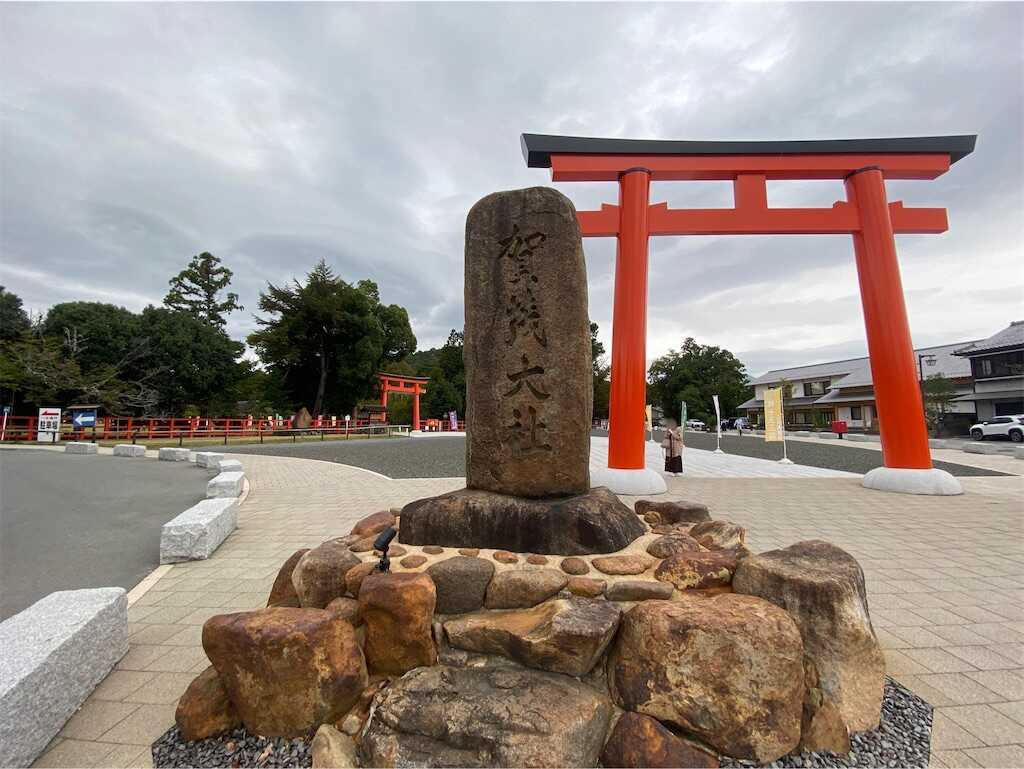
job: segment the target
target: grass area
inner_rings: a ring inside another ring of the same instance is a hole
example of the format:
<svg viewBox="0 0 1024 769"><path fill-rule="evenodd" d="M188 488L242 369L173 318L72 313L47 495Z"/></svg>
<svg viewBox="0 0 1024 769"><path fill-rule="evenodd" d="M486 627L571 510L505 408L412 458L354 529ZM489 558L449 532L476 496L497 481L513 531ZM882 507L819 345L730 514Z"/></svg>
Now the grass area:
<svg viewBox="0 0 1024 769"><path fill-rule="evenodd" d="M149 449L156 449L164 447L182 447L189 448L261 444L259 436L230 436L225 443L225 437L199 437L178 439L158 438L148 439L141 435L136 438L136 444L144 445ZM263 435L262 444L297 443L360 440L371 438L380 439L403 438L409 436L397 434L378 434L352 433L347 436L343 434L321 436L317 434L311 435L277 436ZM130 442L129 438L116 440L97 440L98 445L107 447ZM38 445L33 442L17 441L3 441L1 445Z"/></svg>

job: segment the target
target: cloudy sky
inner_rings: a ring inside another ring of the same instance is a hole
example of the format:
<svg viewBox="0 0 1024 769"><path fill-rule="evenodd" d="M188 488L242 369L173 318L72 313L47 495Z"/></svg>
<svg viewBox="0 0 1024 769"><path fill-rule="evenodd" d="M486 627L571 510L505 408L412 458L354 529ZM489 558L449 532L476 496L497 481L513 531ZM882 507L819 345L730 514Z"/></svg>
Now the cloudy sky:
<svg viewBox="0 0 1024 769"><path fill-rule="evenodd" d="M114 302L135 310L163 299L168 280L198 251L212 250L232 269L246 311L233 316L228 330L239 338L251 330L260 287L301 276L322 257L346 280L375 279L385 300L408 306L421 348L437 345L462 321L463 218L473 202L491 191L550 183L547 171L525 168L518 141L521 132L640 138L713 139L843 138L978 133L978 149L936 182L890 182L890 199L949 208L949 233L898 237L914 341L923 346L987 336L1024 314L1023 236L1024 6L998 3L830 4L236 4L0 4L0 281L36 311L72 299ZM678 346L686 335L736 351L755 375L769 368L865 354L864 334L849 237L655 238L651 249L649 358ZM590 312L610 347L614 241L587 240ZM655 184L651 198L679 206L731 204L728 183ZM843 197L841 182L770 184L770 205L828 205ZM616 201L614 184L556 185L582 209Z"/></svg>

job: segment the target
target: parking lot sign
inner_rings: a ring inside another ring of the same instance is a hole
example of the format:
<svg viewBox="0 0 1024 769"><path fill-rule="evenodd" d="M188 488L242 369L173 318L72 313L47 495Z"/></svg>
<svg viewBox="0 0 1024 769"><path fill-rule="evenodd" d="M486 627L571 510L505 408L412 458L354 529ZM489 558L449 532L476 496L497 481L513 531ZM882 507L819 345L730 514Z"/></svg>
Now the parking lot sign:
<svg viewBox="0 0 1024 769"><path fill-rule="evenodd" d="M37 442L45 442L54 443L58 440L60 431L61 409L57 408L41 408L38 410L37 429Z"/></svg>

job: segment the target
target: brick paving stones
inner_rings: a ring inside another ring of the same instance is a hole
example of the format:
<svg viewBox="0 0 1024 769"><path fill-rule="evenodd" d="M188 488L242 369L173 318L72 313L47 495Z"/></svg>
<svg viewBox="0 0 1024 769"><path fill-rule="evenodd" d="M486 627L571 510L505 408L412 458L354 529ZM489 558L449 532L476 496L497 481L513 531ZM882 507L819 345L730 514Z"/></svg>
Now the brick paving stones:
<svg viewBox="0 0 1024 769"><path fill-rule="evenodd" d="M963 477L964 496L940 498L888 494L863 489L855 476L823 478L669 478L669 498L707 503L713 515L746 526L750 548L763 551L811 538L826 539L849 551L864 567L871 611L891 676L934 705L933 762L935 766L1024 766L1024 545L1021 510L1024 482L1021 477ZM148 766L148 743L173 724L174 701L192 677L208 664L200 644L201 623L212 614L263 606L280 564L297 549L345 534L364 515L462 487L462 478L393 480L346 465L297 458L241 455L252 491L239 510L239 527L210 559L173 565L129 609L131 650L38 760L36 766Z"/></svg>

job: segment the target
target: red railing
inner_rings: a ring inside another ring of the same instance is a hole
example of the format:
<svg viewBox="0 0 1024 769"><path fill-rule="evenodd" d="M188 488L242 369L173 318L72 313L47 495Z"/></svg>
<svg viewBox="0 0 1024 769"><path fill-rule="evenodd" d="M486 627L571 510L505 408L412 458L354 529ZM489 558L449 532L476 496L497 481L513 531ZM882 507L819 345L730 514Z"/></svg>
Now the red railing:
<svg viewBox="0 0 1024 769"><path fill-rule="evenodd" d="M386 434L409 427L388 424L380 421L361 419L346 420L328 417L313 419L308 427L295 427L292 418L249 417L235 418L180 417L170 418L154 418L109 416L99 418L95 427L77 428L68 420L62 420L59 435L55 435L54 442L61 440L83 440L98 441L121 440L133 442L140 440L182 440L190 438L223 438L226 443L229 438L256 437L262 442L264 437L281 436L318 435L322 438L329 435ZM8 416L0 437L4 441L37 441L37 416Z"/></svg>

